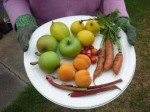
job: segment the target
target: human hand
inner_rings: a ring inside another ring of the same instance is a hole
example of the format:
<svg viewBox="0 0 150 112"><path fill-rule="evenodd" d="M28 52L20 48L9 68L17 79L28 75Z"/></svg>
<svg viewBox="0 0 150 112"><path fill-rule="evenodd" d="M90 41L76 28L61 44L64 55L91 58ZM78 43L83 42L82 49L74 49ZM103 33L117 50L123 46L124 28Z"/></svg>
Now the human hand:
<svg viewBox="0 0 150 112"><path fill-rule="evenodd" d="M33 16L29 14L25 14L27 15L22 15L17 18L16 21L17 35L17 39L20 44L21 47L24 52L26 52L28 50L29 46L29 41L32 34L35 30L37 27L36 22Z"/></svg>
<svg viewBox="0 0 150 112"><path fill-rule="evenodd" d="M134 46L135 45L136 35L136 28L134 26L129 23L129 19L127 18L119 18L119 21L118 19L117 24L122 24L123 25L122 28L125 33L126 33L129 44Z"/></svg>
<svg viewBox="0 0 150 112"><path fill-rule="evenodd" d="M17 36L18 42L19 42L21 47L24 52L26 52L28 50L29 46L29 41L32 34L37 27L38 26L32 26L29 25L22 27L17 30Z"/></svg>

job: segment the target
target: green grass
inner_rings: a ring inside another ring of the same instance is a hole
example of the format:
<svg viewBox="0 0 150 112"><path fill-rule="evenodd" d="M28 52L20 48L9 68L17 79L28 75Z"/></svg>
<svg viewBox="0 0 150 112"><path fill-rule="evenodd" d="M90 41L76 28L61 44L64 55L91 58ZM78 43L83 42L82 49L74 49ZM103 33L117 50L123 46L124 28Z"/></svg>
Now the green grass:
<svg viewBox="0 0 150 112"><path fill-rule="evenodd" d="M33 86L29 84L25 89L11 105L6 108L3 112L83 112L113 112L149 112L150 108L150 66L150 15L150 8L149 3L150 5L150 0L125 0L128 12L130 16L130 21L137 29L137 36L135 48L136 53L137 63L136 67L135 74L131 83L124 93L115 100L112 102L102 107L97 108L89 110L73 110L62 107L55 104L47 100L36 91Z"/></svg>
<svg viewBox="0 0 150 112"><path fill-rule="evenodd" d="M62 107L59 106L54 104L55 103L50 102L38 93L35 89L30 83L25 89L24 91L20 93L20 94L14 102L11 103L13 104L9 106L3 111L6 112L50 112L48 111L53 110L53 112L63 112Z"/></svg>

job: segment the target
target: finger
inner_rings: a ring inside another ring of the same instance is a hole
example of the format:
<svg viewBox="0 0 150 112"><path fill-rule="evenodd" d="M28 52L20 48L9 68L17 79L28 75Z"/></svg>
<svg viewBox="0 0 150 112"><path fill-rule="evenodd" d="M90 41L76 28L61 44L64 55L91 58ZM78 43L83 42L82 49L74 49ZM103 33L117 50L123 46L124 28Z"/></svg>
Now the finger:
<svg viewBox="0 0 150 112"><path fill-rule="evenodd" d="M24 52L28 50L29 44L29 42L30 34L26 32L20 32L20 31L16 34L18 34L17 37L19 43L21 47Z"/></svg>
<svg viewBox="0 0 150 112"><path fill-rule="evenodd" d="M24 35L20 37L19 40L20 45L24 52L26 52L28 50L29 46L29 34L28 36Z"/></svg>

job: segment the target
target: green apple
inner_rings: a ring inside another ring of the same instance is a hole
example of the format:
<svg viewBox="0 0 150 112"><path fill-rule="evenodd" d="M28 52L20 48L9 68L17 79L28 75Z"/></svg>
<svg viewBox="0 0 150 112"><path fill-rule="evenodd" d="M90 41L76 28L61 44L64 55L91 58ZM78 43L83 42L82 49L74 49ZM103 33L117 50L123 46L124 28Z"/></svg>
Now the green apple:
<svg viewBox="0 0 150 112"><path fill-rule="evenodd" d="M59 47L59 51L62 56L66 58L72 59L79 54L82 48L80 41L76 38L74 37L67 37L61 40L58 49Z"/></svg>
<svg viewBox="0 0 150 112"><path fill-rule="evenodd" d="M42 52L51 51L56 51L58 46L58 43L56 39L51 35L44 35L42 36L38 39L38 40L36 45L39 52L44 53Z"/></svg>
<svg viewBox="0 0 150 112"><path fill-rule="evenodd" d="M41 69L42 70L47 73L51 73L55 71L60 65L60 58L56 52L52 51L47 51L49 52L45 52L42 54L41 55L38 60L38 64Z"/></svg>

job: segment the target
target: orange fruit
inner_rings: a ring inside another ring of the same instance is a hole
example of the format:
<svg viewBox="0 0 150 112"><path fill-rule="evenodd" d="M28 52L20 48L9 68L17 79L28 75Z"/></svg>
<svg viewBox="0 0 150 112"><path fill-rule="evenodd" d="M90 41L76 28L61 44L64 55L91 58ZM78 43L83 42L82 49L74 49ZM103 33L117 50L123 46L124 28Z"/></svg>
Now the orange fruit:
<svg viewBox="0 0 150 112"><path fill-rule="evenodd" d="M75 78L75 82L77 86L81 87L85 87L85 88L90 86L91 82L91 78L89 72L86 70L81 70L77 72L76 71Z"/></svg>
<svg viewBox="0 0 150 112"><path fill-rule="evenodd" d="M58 78L63 81L69 81L74 80L75 73L75 69L71 63L69 63L65 62L64 64L63 62L58 70Z"/></svg>
<svg viewBox="0 0 150 112"><path fill-rule="evenodd" d="M91 64L91 60L90 59L87 55L82 54L78 54L80 55L77 55L75 59L73 61L73 65L76 70L84 70L88 69Z"/></svg>
<svg viewBox="0 0 150 112"><path fill-rule="evenodd" d="M89 63L89 66L91 64L91 60L90 59L87 55L82 54L78 54L80 55L77 55L77 58L83 59Z"/></svg>

